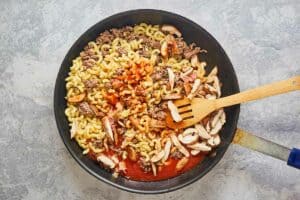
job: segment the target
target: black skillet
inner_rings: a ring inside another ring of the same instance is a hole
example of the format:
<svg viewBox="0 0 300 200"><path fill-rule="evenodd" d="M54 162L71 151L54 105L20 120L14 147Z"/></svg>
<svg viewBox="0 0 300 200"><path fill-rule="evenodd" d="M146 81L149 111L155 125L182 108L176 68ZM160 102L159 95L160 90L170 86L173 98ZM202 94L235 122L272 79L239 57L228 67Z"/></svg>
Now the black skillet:
<svg viewBox="0 0 300 200"><path fill-rule="evenodd" d="M239 105L233 106L225 109L227 121L221 131L221 137L222 141L221 145L216 148L216 157L207 157L193 169L173 178L161 181L147 182L133 181L120 176L116 179L112 177L112 174L104 170L97 164L86 156L82 155L82 150L76 142L70 139L70 128L66 117L64 111L66 107L66 101L64 97L66 96L65 79L67 76L73 59L77 57L87 43L96 39L99 33L109 29L122 27L128 25L132 26L144 22L150 24L171 24L178 28L183 35L184 39L188 44L194 42L200 47L207 50L208 54L201 54L199 59L204 60L209 64L207 70L210 71L213 67L217 65L219 70L219 77L223 85L221 90L224 97L239 92L239 87L236 75L232 65L228 57L223 49L216 39L200 26L192 21L179 15L164 11L158 10L144 9L142 10L136 10L128 11L111 16L97 23L80 36L78 40L74 43L62 62L56 81L54 96L54 108L56 121L59 132L65 145L73 157L84 169L97 178L108 184L127 191L146 194L154 194L167 192L179 189L194 182L202 177L211 170L222 158L233 138L237 127L237 123L239 115Z"/></svg>

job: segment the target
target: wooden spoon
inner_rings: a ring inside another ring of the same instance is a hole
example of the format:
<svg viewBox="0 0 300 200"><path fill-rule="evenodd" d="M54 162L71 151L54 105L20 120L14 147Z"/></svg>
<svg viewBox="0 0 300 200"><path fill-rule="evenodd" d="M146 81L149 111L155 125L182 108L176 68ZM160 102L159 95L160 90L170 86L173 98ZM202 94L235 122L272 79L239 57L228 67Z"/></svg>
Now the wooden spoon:
<svg viewBox="0 0 300 200"><path fill-rule="evenodd" d="M259 99L280 94L285 93L296 90L300 90L300 76L295 76L295 77L285 80L262 86L242 92L236 94L221 98L213 100L204 99L200 98L194 98L190 100L186 98L174 101L174 103L178 110L180 115L183 120L180 122L174 122L172 117L170 113L168 113L166 118L167 126L174 129L185 128L193 125L197 123L205 117L212 112L221 108L237 104Z"/></svg>

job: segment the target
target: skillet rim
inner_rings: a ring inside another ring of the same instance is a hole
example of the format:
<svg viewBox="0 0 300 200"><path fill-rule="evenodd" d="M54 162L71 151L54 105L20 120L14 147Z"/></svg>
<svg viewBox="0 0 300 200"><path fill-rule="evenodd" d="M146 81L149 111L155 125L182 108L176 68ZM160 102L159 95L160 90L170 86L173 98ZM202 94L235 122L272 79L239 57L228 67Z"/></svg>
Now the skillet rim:
<svg viewBox="0 0 300 200"><path fill-rule="evenodd" d="M235 113L233 117L233 133L231 133L230 141L224 142L224 150L218 153L216 159L212 161L212 163L199 174L196 176L190 178L190 180L167 189L151 190L147 190L135 189L121 185L103 177L99 174L95 172L87 166L71 148L70 141L65 140L63 137L64 132L61 123L60 124L59 108L58 106L60 98L65 98L59 93L58 84L60 77L61 79L63 65L70 56L69 54L75 49L77 44L81 41L84 35L85 35L93 29L100 23L110 22L113 18L122 16L126 15L130 15L141 12L150 12L164 14L173 16L189 23L194 26L196 26L200 29L210 38L214 40L217 47L221 52L226 59L233 73L232 78L234 83L235 89L238 93L240 91L237 77L233 66L230 60L222 46L220 44L212 35L199 25L193 21L187 18L175 13L163 10L157 9L134 9L116 13L99 21L84 32L78 38L72 45L69 49L61 64L56 78L54 92L54 111L55 119L58 131L64 144L68 150L71 155L82 168L90 174L103 182L112 186L119 189L129 192L141 194L160 194L177 190L189 185L193 183L201 178L214 168L215 166L223 157L233 139L236 130L239 117L240 109L240 105L235 105ZM155 181L158 183L161 181Z"/></svg>

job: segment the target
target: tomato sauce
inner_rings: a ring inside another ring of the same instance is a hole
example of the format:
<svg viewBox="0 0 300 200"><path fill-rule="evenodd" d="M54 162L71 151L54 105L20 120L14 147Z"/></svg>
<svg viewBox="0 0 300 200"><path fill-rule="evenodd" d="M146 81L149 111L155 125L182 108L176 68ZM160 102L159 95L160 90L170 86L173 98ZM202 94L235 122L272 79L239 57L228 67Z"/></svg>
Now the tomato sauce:
<svg viewBox="0 0 300 200"><path fill-rule="evenodd" d="M137 161L136 162L132 161L128 158L124 161L126 166L126 170L121 172L120 175L122 175L127 178L131 180L142 181L156 181L168 179L179 175L193 168L198 164L205 158L206 154L202 153L201 153L196 156L192 156L191 154L187 163L180 171L176 170L176 165L179 161L181 159L175 159L171 157L166 161L167 164L157 167L157 174L155 177L152 171L148 172L145 172ZM90 150L88 154L89 158L97 162L97 154ZM115 153L111 150L103 152L106 156L111 156ZM118 137L118 143L117 147L119 147L122 141L122 137ZM119 157L119 160L121 160L121 157Z"/></svg>
<svg viewBox="0 0 300 200"><path fill-rule="evenodd" d="M168 165L159 166L158 171L156 176L153 175L152 171L150 172L144 172L137 162L133 162L129 160L130 159L125 160L126 166L127 169L124 176L131 180L144 181L157 181L166 179L174 177L179 175L193 168L194 167L203 160L205 155L201 154L198 154L200 155L190 157L188 163L184 166L182 170L178 171L176 169L176 165L179 160L171 158L170 157L167 161Z"/></svg>
<svg viewBox="0 0 300 200"><path fill-rule="evenodd" d="M148 172L144 172L142 168L140 166L138 162L134 162L128 159L125 160L126 167L126 171L120 174L131 180L142 181L156 181L168 179L179 175L193 168L203 160L205 156L205 154L198 154L200 155L190 157L188 163L179 171L176 170L176 164L178 163L179 159L170 158L166 161L169 164L158 167L156 176L151 172L153 171ZM91 159L96 161L96 154L91 151L87 154ZM110 152L106 152L105 154L107 155L111 155L114 153Z"/></svg>

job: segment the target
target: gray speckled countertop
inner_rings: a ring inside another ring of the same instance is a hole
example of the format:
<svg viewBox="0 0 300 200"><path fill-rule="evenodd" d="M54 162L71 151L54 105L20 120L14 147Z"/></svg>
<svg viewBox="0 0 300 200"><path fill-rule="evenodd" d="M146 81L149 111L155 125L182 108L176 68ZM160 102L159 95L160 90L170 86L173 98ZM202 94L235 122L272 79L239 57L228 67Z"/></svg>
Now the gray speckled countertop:
<svg viewBox="0 0 300 200"><path fill-rule="evenodd" d="M0 199L79 199L108 199L206 199L211 200L220 199L224 200L245 199L285 199L296 200L300 199L300 171L289 167L283 162L231 144L223 159L215 168L199 181L181 190L156 196L131 194L114 188L99 181L87 173L75 162L67 151L58 134L53 113L53 91L56 75L63 58L74 41L88 28L103 18L118 12L138 8L157 8L175 12L196 21L213 35L222 45L230 57L238 76L241 90L300 74L300 0L264 1L257 0L195 1L126 1L113 1L101 2L97 0L89 1L72 0L60 1L55 0L45 1L4 1L0 1ZM290 147L295 146L300 147L300 92L291 93L243 105L240 114L239 126L258 135Z"/></svg>

